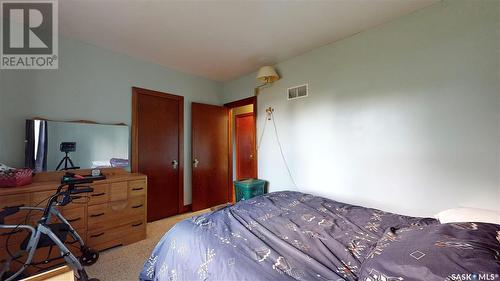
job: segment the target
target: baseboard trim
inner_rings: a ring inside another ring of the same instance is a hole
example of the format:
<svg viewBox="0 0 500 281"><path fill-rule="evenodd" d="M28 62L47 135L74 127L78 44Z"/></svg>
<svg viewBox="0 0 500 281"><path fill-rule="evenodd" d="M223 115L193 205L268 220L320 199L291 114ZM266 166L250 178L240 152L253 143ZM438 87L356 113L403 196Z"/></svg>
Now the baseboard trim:
<svg viewBox="0 0 500 281"><path fill-rule="evenodd" d="M233 205L234 204L229 202L227 203L221 204L210 208L211 211L217 211L226 207L229 206Z"/></svg>

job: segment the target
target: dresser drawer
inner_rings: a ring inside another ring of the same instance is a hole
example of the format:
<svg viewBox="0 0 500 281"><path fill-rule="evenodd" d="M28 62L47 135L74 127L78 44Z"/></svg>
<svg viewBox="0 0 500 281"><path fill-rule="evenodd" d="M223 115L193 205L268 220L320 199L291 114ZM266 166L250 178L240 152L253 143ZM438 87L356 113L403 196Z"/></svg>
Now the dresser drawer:
<svg viewBox="0 0 500 281"><path fill-rule="evenodd" d="M30 206L30 198L31 198L30 194L26 193L27 194L18 194L12 195L0 196L0 209L8 207L26 207ZM5 218L5 224L13 225L15 224L24 223L29 212L30 211L22 210L17 213L12 215ZM35 215L42 215L35 212L31 212ZM0 244L0 248L5 245Z"/></svg>
<svg viewBox="0 0 500 281"><path fill-rule="evenodd" d="M30 194L26 193L27 194L18 194L12 195L0 196L0 209L2 209L6 207L23 206L29 206L30 204Z"/></svg>
<svg viewBox="0 0 500 281"><path fill-rule="evenodd" d="M145 220L141 217L142 218L137 218L137 220L135 220L128 224L128 229L127 227L128 234L121 239L123 239L122 241L124 245L130 244L144 239L146 238L147 226Z"/></svg>
<svg viewBox="0 0 500 281"><path fill-rule="evenodd" d="M46 191L36 192L32 193L31 204L31 206L35 207L45 207L48 201L49 197L53 195L55 193L55 189L54 191Z"/></svg>
<svg viewBox="0 0 500 281"><path fill-rule="evenodd" d="M128 184L128 195L129 197L142 196L146 195L146 189L147 183L146 185L146 180L136 180L134 181L129 181Z"/></svg>
<svg viewBox="0 0 500 281"><path fill-rule="evenodd" d="M92 193L89 193L89 198L88 205L95 205L104 203L108 201L109 199L109 184L97 184L92 186L93 190L94 189Z"/></svg>
<svg viewBox="0 0 500 281"><path fill-rule="evenodd" d="M129 203L127 207L128 207L126 216L136 216L145 215L146 209L145 201L145 197L141 197L133 197L128 200Z"/></svg>
<svg viewBox="0 0 500 281"><path fill-rule="evenodd" d="M146 208L145 201L145 197L133 197L126 201L114 202L110 202L109 205L112 212L114 218L118 219L123 222L130 222L132 217L145 216Z"/></svg>
<svg viewBox="0 0 500 281"><path fill-rule="evenodd" d="M122 181L124 182L120 182L112 183L110 185L110 194L109 201L119 201L126 200L128 195L128 182L126 181Z"/></svg>
<svg viewBox="0 0 500 281"><path fill-rule="evenodd" d="M30 206L36 207L45 208L47 204L50 197L54 194L55 194L56 190L54 189L55 190L36 192L32 193L31 202ZM77 208L88 201L88 199L85 194L81 194L79 195L82 197L73 199L72 202L65 206L63 207L67 209L76 208Z"/></svg>
<svg viewBox="0 0 500 281"><path fill-rule="evenodd" d="M88 231L87 238L87 245L92 248L96 248L100 250L114 246L122 245L127 244L144 239L146 232L146 226L142 217L140 218L136 218L126 224L113 228L106 229L100 230ZM109 243L111 241L114 243Z"/></svg>
<svg viewBox="0 0 500 281"><path fill-rule="evenodd" d="M95 205L91 206L88 206L87 215L87 226L88 230L89 230L100 227L105 227L108 222L111 223L113 222L112 212L108 205L108 203L104 203L104 204ZM114 222L117 223L119 222Z"/></svg>
<svg viewBox="0 0 500 281"><path fill-rule="evenodd" d="M130 222L131 217L140 216L144 216L146 208L145 203L145 197L133 197L128 200L113 202L109 202L104 204L96 205L88 207L87 217L88 229L102 229Z"/></svg>
<svg viewBox="0 0 500 281"><path fill-rule="evenodd" d="M3 196L0 197L0 209L7 207L26 207L30 206L30 200L31 196L27 193L23 194L19 194ZM5 224L10 225L25 224L27 221L28 225L31 221L31 218L36 217L41 217L42 213L40 212L34 211L30 213L28 210L21 210L17 213L12 215L5 218ZM10 230L2 230L1 234L5 232L10 232ZM5 245L3 242L0 247L4 247ZM0 237L0 242L2 240Z"/></svg>
<svg viewBox="0 0 500 281"><path fill-rule="evenodd" d="M77 229L82 228L86 228L87 223L86 222L87 217L86 214L86 208L85 206L81 206L74 208L67 209L66 206L62 208L61 213L68 222L70 223L73 228Z"/></svg>
<svg viewBox="0 0 500 281"><path fill-rule="evenodd" d="M122 237L126 235L127 227L121 226L123 227L118 227L114 228L95 231L88 231L87 238L87 245L92 248L97 245L110 241L116 241L116 246L121 244L120 240L119 242L118 240Z"/></svg>
<svg viewBox="0 0 500 281"><path fill-rule="evenodd" d="M29 210L21 210L18 212L10 216L5 217L5 224L9 225L26 224L30 224L34 221L40 219L43 213L40 211L34 211L30 212Z"/></svg>

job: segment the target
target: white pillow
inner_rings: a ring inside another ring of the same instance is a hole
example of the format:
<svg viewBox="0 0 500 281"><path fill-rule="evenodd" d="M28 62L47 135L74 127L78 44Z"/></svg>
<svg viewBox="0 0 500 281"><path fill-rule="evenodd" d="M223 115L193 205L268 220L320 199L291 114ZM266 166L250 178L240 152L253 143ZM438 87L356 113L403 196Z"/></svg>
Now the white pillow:
<svg viewBox="0 0 500 281"><path fill-rule="evenodd" d="M487 223L500 224L500 212L492 210L481 209L475 208L456 208L445 210L435 215L435 218L439 220L442 223L465 222L480 222Z"/></svg>

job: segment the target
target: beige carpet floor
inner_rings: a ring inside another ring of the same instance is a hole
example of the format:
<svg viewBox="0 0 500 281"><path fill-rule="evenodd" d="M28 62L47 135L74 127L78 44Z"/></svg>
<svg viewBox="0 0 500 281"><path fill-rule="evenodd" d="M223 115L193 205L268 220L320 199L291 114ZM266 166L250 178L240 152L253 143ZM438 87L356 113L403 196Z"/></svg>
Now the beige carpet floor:
<svg viewBox="0 0 500 281"><path fill-rule="evenodd" d="M99 259L97 263L87 268L86 269L90 278L97 278L103 281L137 281L139 273L142 268L144 263L151 253L156 244L169 229L178 222L187 218L209 211L210 210L204 210L196 212L183 214L171 217L147 224L147 239L133 244L108 250L100 253Z"/></svg>

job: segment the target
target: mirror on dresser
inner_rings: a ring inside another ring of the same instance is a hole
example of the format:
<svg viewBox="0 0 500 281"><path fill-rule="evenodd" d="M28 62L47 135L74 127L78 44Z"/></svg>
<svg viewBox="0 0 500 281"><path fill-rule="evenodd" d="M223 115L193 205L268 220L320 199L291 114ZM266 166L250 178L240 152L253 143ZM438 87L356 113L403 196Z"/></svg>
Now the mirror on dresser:
<svg viewBox="0 0 500 281"><path fill-rule="evenodd" d="M129 147L130 139L128 126L120 124L116 125L99 124L86 121L78 122L67 122L36 119L28 119L26 123L25 154L25 166L31 168L37 172L58 170L119 167L129 170Z"/></svg>

